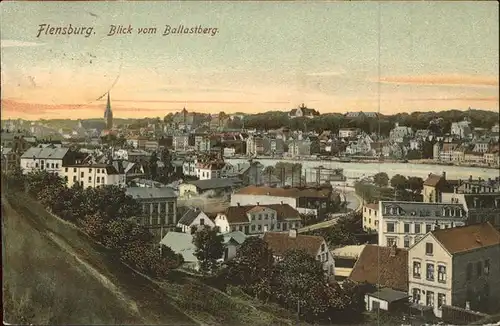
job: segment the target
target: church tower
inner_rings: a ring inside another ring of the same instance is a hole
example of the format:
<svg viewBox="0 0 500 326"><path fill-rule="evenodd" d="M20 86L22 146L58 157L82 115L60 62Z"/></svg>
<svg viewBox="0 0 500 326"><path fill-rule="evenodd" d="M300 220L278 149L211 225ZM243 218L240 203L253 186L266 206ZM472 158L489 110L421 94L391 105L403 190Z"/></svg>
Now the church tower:
<svg viewBox="0 0 500 326"><path fill-rule="evenodd" d="M113 114L111 108L110 101L110 97L109 92L108 92L106 109L104 115L104 120L106 125L106 129L110 131L113 127Z"/></svg>

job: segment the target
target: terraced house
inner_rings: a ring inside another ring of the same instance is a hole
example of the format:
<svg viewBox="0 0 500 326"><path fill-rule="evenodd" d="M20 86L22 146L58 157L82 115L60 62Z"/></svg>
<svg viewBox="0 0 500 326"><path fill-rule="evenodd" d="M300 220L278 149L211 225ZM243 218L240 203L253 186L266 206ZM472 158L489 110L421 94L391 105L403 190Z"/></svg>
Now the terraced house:
<svg viewBox="0 0 500 326"><path fill-rule="evenodd" d="M301 228L302 222L300 215L297 210L285 203L264 205L257 203L257 205L248 205L244 206L240 205L228 207L224 213L219 213L215 219L215 224L219 229L223 233L235 231L240 231L246 234L261 234L268 231L286 231L290 229Z"/></svg>
<svg viewBox="0 0 500 326"><path fill-rule="evenodd" d="M380 246L392 246L396 245L399 248L408 248L429 232L439 229L446 229L465 225L467 220L467 215L464 206L458 203L429 203L415 202L393 201L379 201L378 218L378 241Z"/></svg>
<svg viewBox="0 0 500 326"><path fill-rule="evenodd" d="M450 306L488 313L500 309L500 293L500 233L489 223L471 225L453 228L436 230L427 234L408 251L409 294L412 298L412 304L416 309L433 311L434 315L441 318L443 314L443 310Z"/></svg>

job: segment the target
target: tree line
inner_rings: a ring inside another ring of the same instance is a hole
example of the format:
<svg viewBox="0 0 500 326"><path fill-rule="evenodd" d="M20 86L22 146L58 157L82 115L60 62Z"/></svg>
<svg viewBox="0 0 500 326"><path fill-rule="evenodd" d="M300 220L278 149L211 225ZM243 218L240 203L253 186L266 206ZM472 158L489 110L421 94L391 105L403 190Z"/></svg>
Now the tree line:
<svg viewBox="0 0 500 326"><path fill-rule="evenodd" d="M417 201L422 201L422 193L424 180L419 177L409 176L407 177L400 174L396 174L390 179L385 171L375 174L372 182L366 180L362 180L355 183L355 190L358 195L362 197L365 203L376 203L381 200Z"/></svg>
<svg viewBox="0 0 500 326"><path fill-rule="evenodd" d="M119 256L121 260L142 273L155 277L164 277L168 275L169 271L180 266L183 262L182 256L174 253L169 247L162 246L160 251L158 245L154 244L152 234L143 226L138 223L137 217L141 215L141 208L136 200L126 195L125 190L116 186L107 186L96 188L83 188L77 184L70 188L66 187L64 180L56 175L43 171L32 172L26 175L22 174L19 169L6 175L8 186L22 190L45 206L47 210L62 219L74 224L90 237Z"/></svg>

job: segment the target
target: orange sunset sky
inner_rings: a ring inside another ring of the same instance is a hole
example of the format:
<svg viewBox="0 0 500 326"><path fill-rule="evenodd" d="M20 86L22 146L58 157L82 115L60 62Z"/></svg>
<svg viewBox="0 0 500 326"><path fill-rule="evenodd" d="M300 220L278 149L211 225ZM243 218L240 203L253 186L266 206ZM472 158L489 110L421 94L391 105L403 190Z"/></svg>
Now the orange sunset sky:
<svg viewBox="0 0 500 326"><path fill-rule="evenodd" d="M499 61L498 2L406 2L402 3L354 2L253 2L237 3L215 2L140 2L7 2L1 3L1 87L2 119L15 118L32 119L67 118L74 119L102 117L107 98L102 96L110 91L114 116L118 118L159 117L183 109L205 113L232 112L254 113L275 110L287 111L303 103L323 113L354 111L379 111L386 114L401 112L475 108L499 111ZM37 35L41 24L93 28L91 35ZM219 29L217 35L162 35L166 25L190 27L202 26ZM111 24L133 26L132 35L107 36ZM156 35L140 35L136 33L139 27L157 27Z"/></svg>

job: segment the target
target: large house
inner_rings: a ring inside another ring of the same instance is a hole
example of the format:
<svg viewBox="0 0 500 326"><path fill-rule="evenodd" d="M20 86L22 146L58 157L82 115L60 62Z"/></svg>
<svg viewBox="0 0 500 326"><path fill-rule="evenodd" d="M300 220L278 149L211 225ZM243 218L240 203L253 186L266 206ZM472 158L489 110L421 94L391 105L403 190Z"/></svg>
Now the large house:
<svg viewBox="0 0 500 326"><path fill-rule="evenodd" d="M467 226L436 230L427 234L410 249L408 255L409 293L415 306L425 306L433 311L436 317L442 317L443 306L448 305L476 311L488 312L494 308L498 309L500 300L500 238L500 234L490 223L482 223Z"/></svg>
<svg viewBox="0 0 500 326"><path fill-rule="evenodd" d="M21 156L20 160L21 164L21 168L24 174L28 174L30 172L41 171L45 171L52 173L59 174L61 168L65 162L65 158L69 150L68 148L55 147L51 146L45 146L41 145L37 147L31 147Z"/></svg>
<svg viewBox="0 0 500 326"><path fill-rule="evenodd" d="M250 186L243 188L236 192L231 197L231 206L244 205L254 205L258 202L263 205L285 203L296 209L302 214L310 214L322 217L328 213L334 211L336 207L335 203L338 199L339 194L333 190L332 185L323 185L316 187L292 187L278 188L263 186Z"/></svg>
<svg viewBox="0 0 500 326"><path fill-rule="evenodd" d="M378 230L378 213L379 205L377 204L365 204L362 209L363 221L362 219L363 230L366 231L372 231L377 232Z"/></svg>
<svg viewBox="0 0 500 326"><path fill-rule="evenodd" d="M226 164L222 161L212 161L210 162L198 162L196 166L196 174L200 181L201 180L218 179L223 177L223 170Z"/></svg>
<svg viewBox="0 0 500 326"><path fill-rule="evenodd" d="M287 204L276 204L264 205L257 203L257 205L248 205L244 206L240 205L232 206L228 207L225 212L218 214L215 219L215 224L222 233L234 231L240 231L246 234L261 234L268 231L286 231L290 229L300 228L302 225L302 220L297 210Z"/></svg>
<svg viewBox="0 0 500 326"><path fill-rule="evenodd" d="M381 246L386 246L390 247L395 245L399 248L408 248L415 243L427 233L436 229L443 229L466 225L467 217L463 204L453 203L428 203L416 202L394 201L380 201L378 212L378 244Z"/></svg>
<svg viewBox="0 0 500 326"><path fill-rule="evenodd" d="M131 187L126 189L126 194L138 201L142 209L142 215L139 220L140 223L150 229L153 234L160 237L159 240L169 230L175 229L177 222L177 196L174 191L167 187L159 188Z"/></svg>
<svg viewBox="0 0 500 326"><path fill-rule="evenodd" d="M185 233L190 233L192 227L204 226L215 227L214 222L202 211L198 208L192 208L187 210L178 222L177 227L181 229Z"/></svg>
<svg viewBox="0 0 500 326"><path fill-rule="evenodd" d="M484 222L489 222L496 227L500 229L500 192L495 192L491 193L456 193L446 194L444 202L457 203L464 205L464 208L467 213L467 224L472 224Z"/></svg>
<svg viewBox="0 0 500 326"><path fill-rule="evenodd" d="M265 232L263 239L268 245L276 259L281 259L286 252L290 250L302 250L304 251L322 263L323 270L328 277L335 277L335 262L333 257L324 238L320 236L300 235L293 229L288 232Z"/></svg>
<svg viewBox="0 0 500 326"><path fill-rule="evenodd" d="M60 176L64 178L68 187L71 187L75 184L80 184L84 189L89 187L94 188L102 186L111 185L122 187L126 186L126 174L118 169L114 165L108 164L80 164L74 165L68 164L70 165L64 165L60 170Z"/></svg>
<svg viewBox="0 0 500 326"><path fill-rule="evenodd" d="M443 191L446 187L446 175L444 171L442 175L431 174L428 175L427 179L423 182L423 201L427 203L434 203L442 201L442 195Z"/></svg>
<svg viewBox="0 0 500 326"><path fill-rule="evenodd" d="M298 118L302 117L309 118L313 118L317 116L320 116L320 113L314 109L307 108L304 104L303 104L296 109L292 109L289 113L289 118Z"/></svg>

